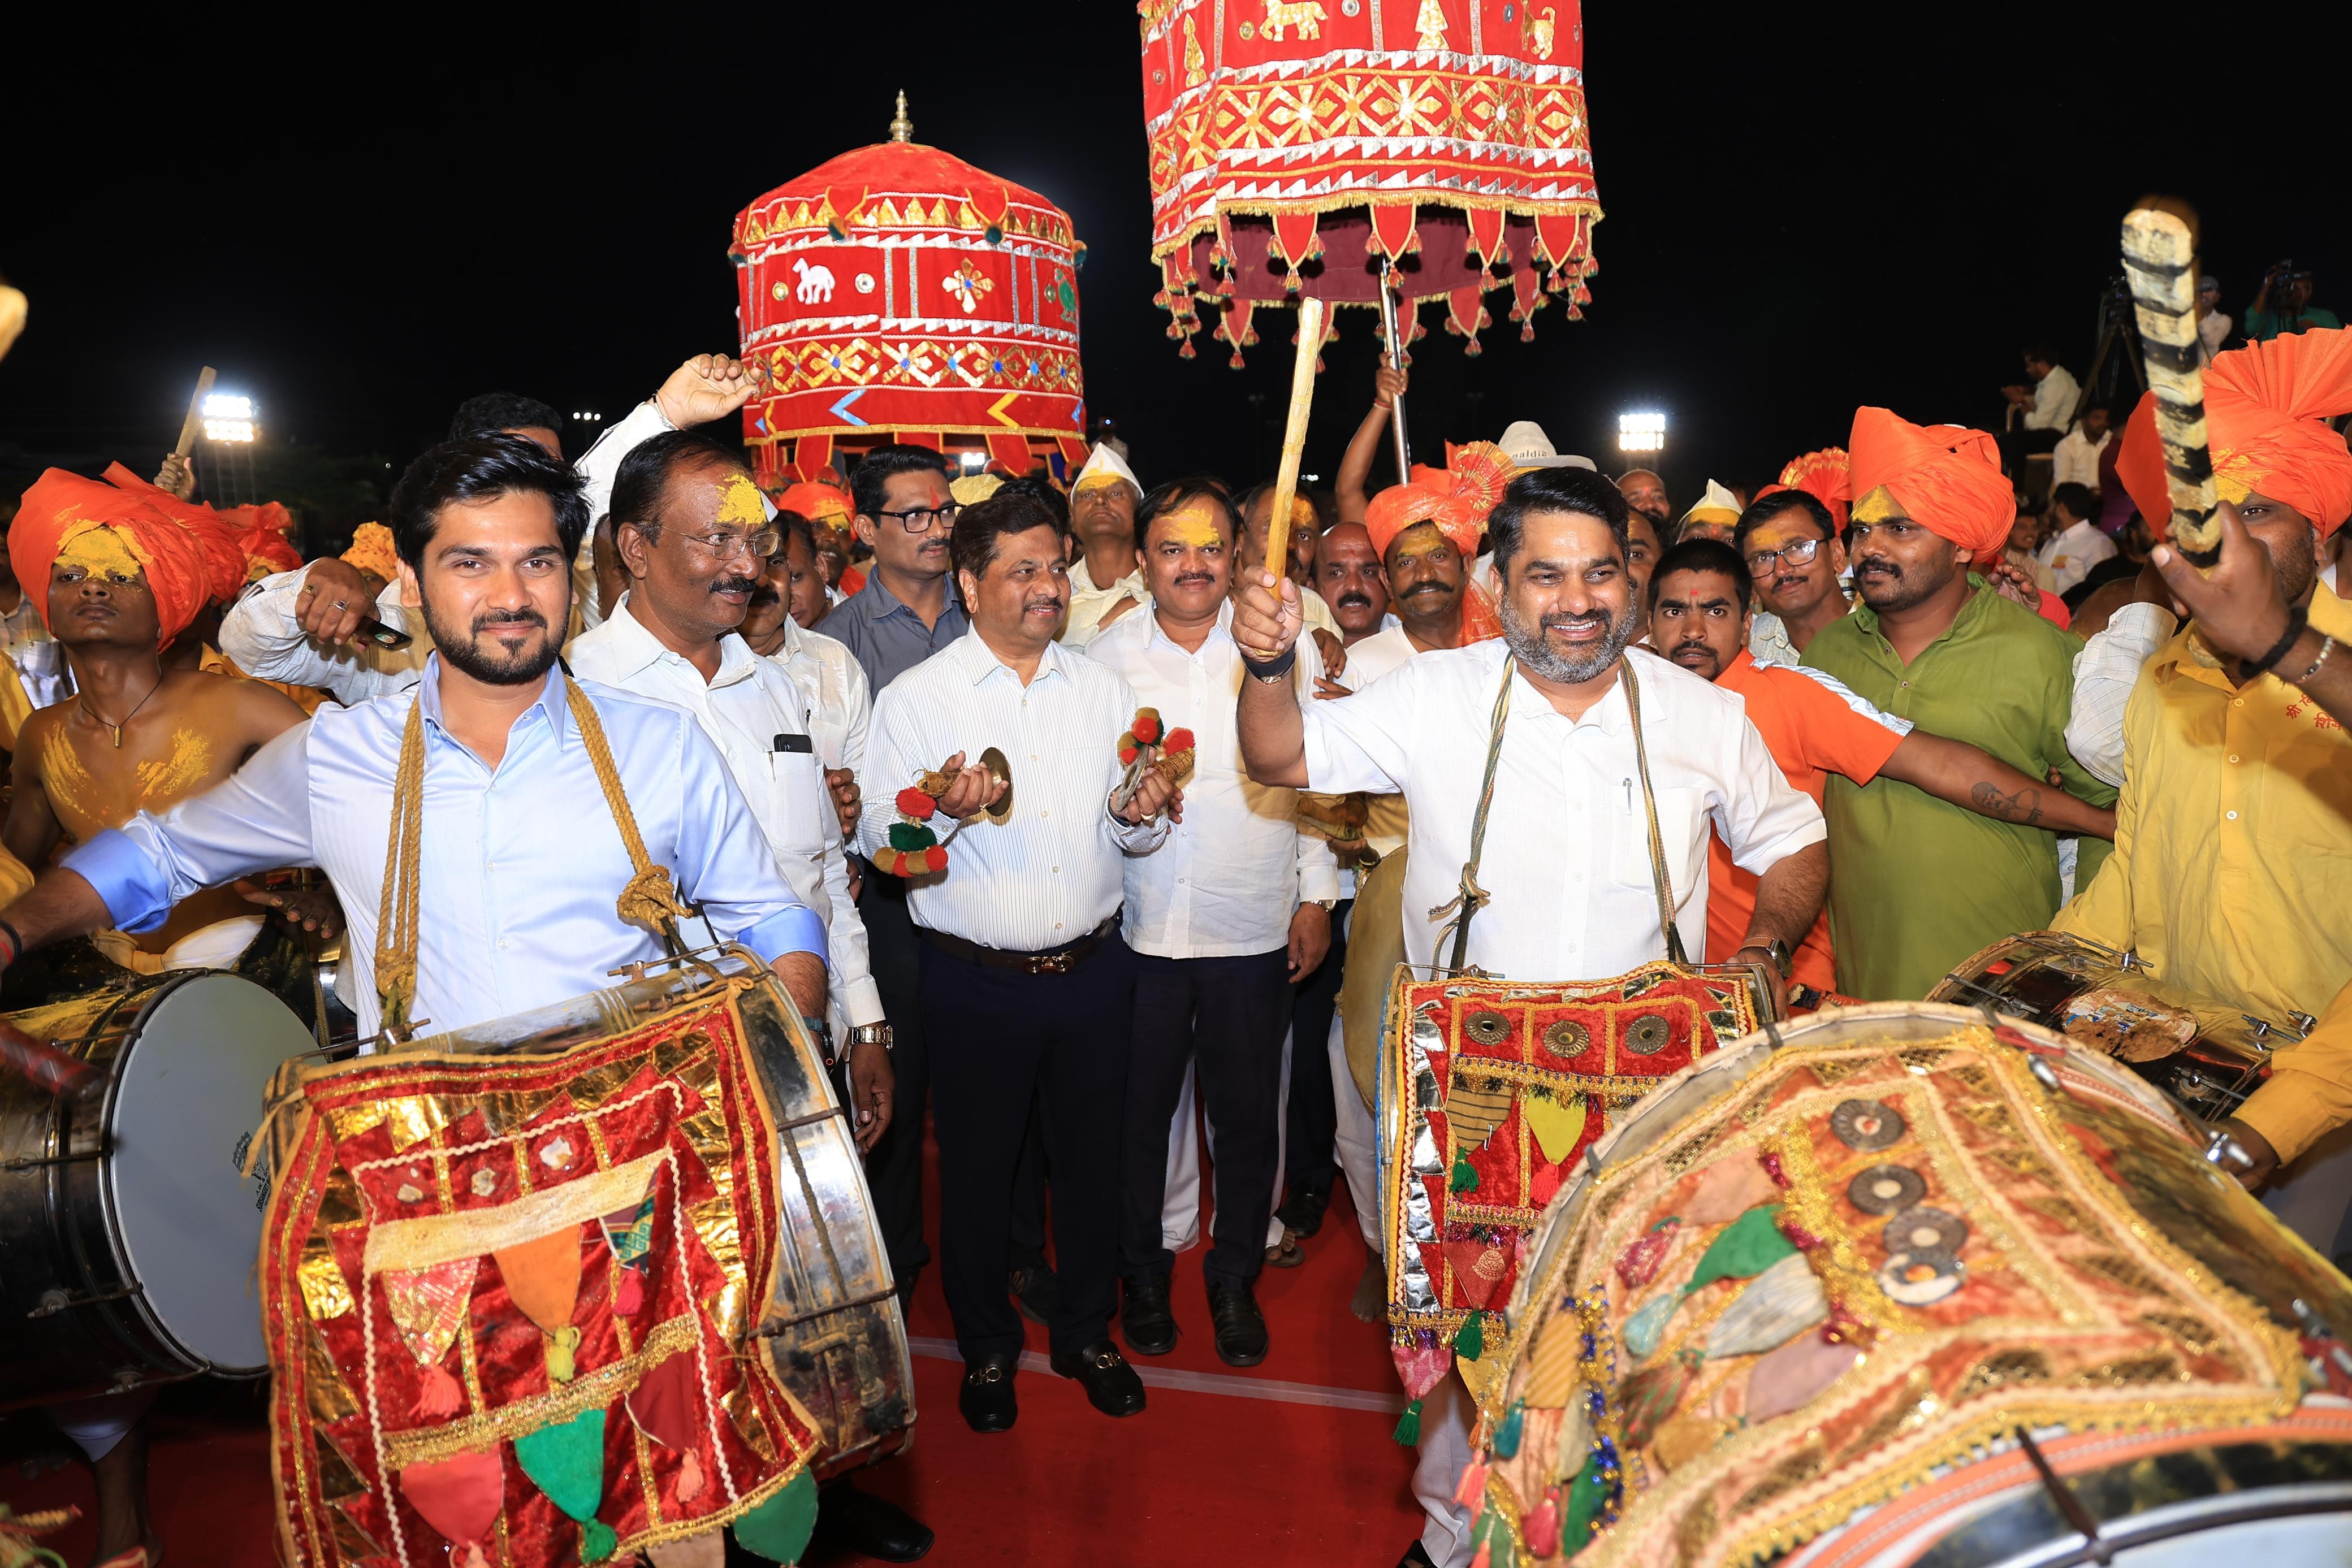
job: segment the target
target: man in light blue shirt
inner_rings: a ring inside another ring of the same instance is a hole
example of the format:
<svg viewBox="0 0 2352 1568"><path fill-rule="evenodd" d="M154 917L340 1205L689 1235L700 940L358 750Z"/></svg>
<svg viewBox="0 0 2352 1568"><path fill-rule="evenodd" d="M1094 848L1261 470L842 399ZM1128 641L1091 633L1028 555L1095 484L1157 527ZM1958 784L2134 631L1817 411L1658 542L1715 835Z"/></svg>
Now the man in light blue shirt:
<svg viewBox="0 0 2352 1568"><path fill-rule="evenodd" d="M497 434L446 442L413 463L392 498L404 601L422 613L437 649L418 685L345 709L330 707L264 747L232 778L210 791L93 838L0 915L0 956L107 925L147 930L191 892L272 866L317 865L326 872L345 911L362 1034L380 1027L373 967L404 737L414 711L421 716L424 758L415 990L407 1015L436 1031L459 1029L593 991L621 966L663 956L658 936L621 919L615 901L635 873L555 659L572 594L569 565L588 520L578 476L527 441ZM598 722L646 851L720 937L739 941L771 964L804 1014L822 1017L825 999L824 923L781 879L757 822L713 746L682 710L594 685L579 686Z"/></svg>

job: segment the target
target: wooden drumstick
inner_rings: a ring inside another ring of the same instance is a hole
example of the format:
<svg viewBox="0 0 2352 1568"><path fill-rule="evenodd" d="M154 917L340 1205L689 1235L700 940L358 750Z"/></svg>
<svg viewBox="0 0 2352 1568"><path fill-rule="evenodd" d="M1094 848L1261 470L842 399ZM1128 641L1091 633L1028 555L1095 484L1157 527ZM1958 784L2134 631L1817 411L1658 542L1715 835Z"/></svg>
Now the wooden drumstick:
<svg viewBox="0 0 2352 1568"><path fill-rule="evenodd" d="M2122 225L2122 256L2133 298L2144 362L2154 401L2155 421L2164 455L2171 507L2168 530L2174 544L2196 564L2209 566L2218 559L2220 528L2203 400L2200 340L2195 308L2198 273L2189 228L2180 216L2151 206L2128 212Z"/></svg>
<svg viewBox="0 0 2352 1568"><path fill-rule="evenodd" d="M200 423L203 403L215 383L216 371L208 365L202 368L173 455L184 461L189 456Z"/></svg>
<svg viewBox="0 0 2352 1568"><path fill-rule="evenodd" d="M1292 504L1295 499L1310 413L1315 370L1324 335L1326 306L1320 298L1307 298L1300 304L1297 358L1295 361L1287 418L1270 516L1265 557L1265 568L1276 574L1277 583L1286 575Z"/></svg>

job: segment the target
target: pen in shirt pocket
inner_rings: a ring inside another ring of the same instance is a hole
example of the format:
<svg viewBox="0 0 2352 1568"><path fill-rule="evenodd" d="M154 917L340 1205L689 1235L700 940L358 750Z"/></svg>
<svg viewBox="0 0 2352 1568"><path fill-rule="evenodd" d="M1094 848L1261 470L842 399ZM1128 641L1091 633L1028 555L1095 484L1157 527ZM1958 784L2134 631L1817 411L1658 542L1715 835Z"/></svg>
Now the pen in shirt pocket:
<svg viewBox="0 0 2352 1568"><path fill-rule="evenodd" d="M1625 810L1629 814L1631 810L1631 794L1632 781L1630 778L1621 779L1621 785L1624 793Z"/></svg>

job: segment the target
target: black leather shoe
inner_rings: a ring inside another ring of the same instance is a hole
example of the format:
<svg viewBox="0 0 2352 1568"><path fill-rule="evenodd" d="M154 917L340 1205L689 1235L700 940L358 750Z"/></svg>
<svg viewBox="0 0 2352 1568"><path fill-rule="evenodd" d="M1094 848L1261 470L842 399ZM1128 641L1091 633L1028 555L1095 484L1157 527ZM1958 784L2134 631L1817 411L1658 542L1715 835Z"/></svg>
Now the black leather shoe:
<svg viewBox="0 0 2352 1568"><path fill-rule="evenodd" d="M1141 1380L1113 1343L1106 1338L1074 1356L1056 1352L1049 1358L1052 1370L1059 1375L1078 1380L1084 1385L1090 1403L1102 1413L1116 1417L1141 1413L1147 1403Z"/></svg>
<svg viewBox="0 0 2352 1568"><path fill-rule="evenodd" d="M1417 1538L1409 1546L1399 1561L1397 1568L1434 1568L1433 1563L1421 1542Z"/></svg>
<svg viewBox="0 0 2352 1568"><path fill-rule="evenodd" d="M1301 1239L1311 1238L1319 1230L1330 1201L1330 1191L1302 1188L1292 1191L1286 1201L1274 1211L1283 1225Z"/></svg>
<svg viewBox="0 0 2352 1568"><path fill-rule="evenodd" d="M1170 1300L1170 1281L1164 1278L1143 1280L1130 1278L1122 1280L1121 1327L1129 1348L1134 1354L1162 1356L1174 1349L1179 1333Z"/></svg>
<svg viewBox="0 0 2352 1568"><path fill-rule="evenodd" d="M1207 1288L1216 1354L1228 1365L1241 1367L1252 1366L1263 1362L1267 1352L1268 1337L1263 1315L1249 1287L1228 1287L1211 1283Z"/></svg>
<svg viewBox="0 0 2352 1568"><path fill-rule="evenodd" d="M1039 1324L1050 1324L1059 1305L1059 1281L1053 1269L1041 1260L1033 1263L1013 1269L1009 1275L1008 1287L1023 1314Z"/></svg>
<svg viewBox="0 0 2352 1568"><path fill-rule="evenodd" d="M927 1554L935 1541L933 1531L898 1506L882 1498L858 1490L846 1476L822 1487L818 1512L811 1546L831 1552L858 1554L889 1563L911 1563Z"/></svg>
<svg viewBox="0 0 2352 1568"><path fill-rule="evenodd" d="M969 1363L959 1396L959 1408L969 1426L976 1432L988 1433L1007 1431L1014 1426L1018 1413L1013 1380L1018 1362L1017 1354L1008 1353Z"/></svg>

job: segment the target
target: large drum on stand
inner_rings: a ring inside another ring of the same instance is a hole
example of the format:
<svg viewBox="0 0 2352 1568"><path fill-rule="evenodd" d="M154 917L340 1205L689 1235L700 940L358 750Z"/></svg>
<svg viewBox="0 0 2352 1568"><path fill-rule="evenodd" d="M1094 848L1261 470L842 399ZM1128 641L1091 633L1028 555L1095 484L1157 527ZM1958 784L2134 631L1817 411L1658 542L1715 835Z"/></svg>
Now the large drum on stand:
<svg viewBox="0 0 2352 1568"><path fill-rule="evenodd" d="M1821 1568L2044 1564L2341 1562L2352 1529L2352 1287L2203 1157L2202 1139L2167 1096L2115 1060L2036 1026L1990 1021L1981 1009L1899 1002L1825 1013L1750 1036L1669 1080L1591 1150L1545 1216L1509 1304L1511 1358L1481 1399L1473 1463L1461 1490L1491 1563L1702 1564L1776 1561Z"/></svg>
<svg viewBox="0 0 2352 1568"><path fill-rule="evenodd" d="M205 1374L258 1378L268 1367L252 1276L271 1178L266 1164L245 1175L246 1155L270 1076L283 1061L313 1049L312 1031L264 987L231 974L199 970L136 977L83 950L79 973L105 984L68 999L5 1015L6 1024L87 1068L82 1088L60 1092L17 1071L0 1070L0 1406L58 1401Z"/></svg>

